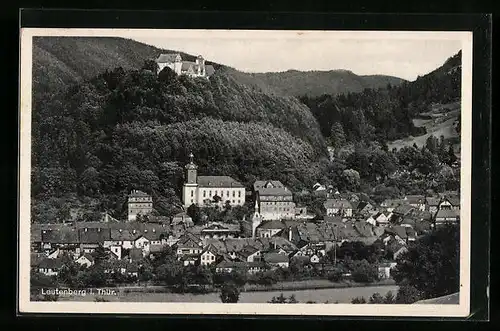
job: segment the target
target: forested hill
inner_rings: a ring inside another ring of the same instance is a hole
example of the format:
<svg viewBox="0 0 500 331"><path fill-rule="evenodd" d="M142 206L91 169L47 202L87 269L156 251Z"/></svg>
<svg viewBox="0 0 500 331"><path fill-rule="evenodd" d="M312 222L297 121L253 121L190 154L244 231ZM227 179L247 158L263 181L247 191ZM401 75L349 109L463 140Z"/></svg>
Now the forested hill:
<svg viewBox="0 0 500 331"><path fill-rule="evenodd" d="M145 59L155 58L162 53L171 53L175 50L164 50L129 39L108 37L34 37L33 42L33 82L35 97L44 92L53 93L65 88L69 85L85 81L97 75L106 70L112 70L118 67L126 69L140 69ZM224 71L226 75L231 77L240 84L271 94L286 96L300 96L305 95L316 96L324 94L335 94L353 92L359 92L366 88L373 88L384 87L389 83L393 85L399 85L403 80L393 77L380 75L366 76L359 76L345 70L319 71L302 72L298 71L290 71L279 73L267 73L251 74L242 72L224 65L210 62L208 58L206 63L211 63L220 71ZM192 60L196 54L186 54L181 52L184 59Z"/></svg>
<svg viewBox="0 0 500 331"><path fill-rule="evenodd" d="M334 95L345 94L349 92L360 92L367 88L376 89L381 87L385 87L389 84L396 86L406 81L396 77L381 75L370 75L366 76L358 75L350 71L346 70L314 71L304 71L290 70L285 72L253 73L245 74L250 77L260 86L266 86L284 95L315 97L326 94Z"/></svg>
<svg viewBox="0 0 500 331"><path fill-rule="evenodd" d="M447 111L447 104L460 103L461 87L461 51L447 60L442 66L412 82L405 82L398 86L390 86L378 89L366 89L359 93L350 93L339 95L328 94L317 97L302 96L301 100L309 107L319 122L323 135L328 138L331 145L338 147L350 142L377 140L384 143L398 139L426 134L426 127L415 127L413 119L420 117L425 113L432 113L434 109L438 109L440 118L445 119L458 115Z"/></svg>
<svg viewBox="0 0 500 331"><path fill-rule="evenodd" d="M144 68L136 70L117 69L105 72L86 82L74 85L64 92L53 95L46 94L34 103L33 118L33 174L33 197L52 197L72 193L97 198L105 204L104 210L126 211L115 206L133 188L151 192L160 206L178 206L184 165L190 152L194 152L200 173L232 176L248 185L258 178L272 178L282 181L293 188L310 187L320 174L317 167L327 156L326 145L318 124L308 108L295 98L273 96L237 83L231 76L216 72L209 80L177 75L167 68L157 75L154 61L147 61Z"/></svg>
<svg viewBox="0 0 500 331"><path fill-rule="evenodd" d="M50 92L56 92L69 85L85 81L105 71L120 67L127 69L140 69L145 59L154 58L163 52L172 53L176 51L164 50L129 39L110 37L33 37L33 86L36 93ZM181 53L184 59L194 60L194 56L189 54Z"/></svg>

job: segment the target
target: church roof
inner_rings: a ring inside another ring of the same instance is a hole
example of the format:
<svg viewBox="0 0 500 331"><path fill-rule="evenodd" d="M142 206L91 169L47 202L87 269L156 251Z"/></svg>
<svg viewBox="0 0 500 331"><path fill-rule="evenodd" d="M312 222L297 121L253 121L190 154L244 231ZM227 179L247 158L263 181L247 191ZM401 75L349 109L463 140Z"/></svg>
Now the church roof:
<svg viewBox="0 0 500 331"><path fill-rule="evenodd" d="M198 176L197 178L197 182L200 187L212 187L225 188L236 187L243 188L244 186L240 183L231 177L227 176Z"/></svg>

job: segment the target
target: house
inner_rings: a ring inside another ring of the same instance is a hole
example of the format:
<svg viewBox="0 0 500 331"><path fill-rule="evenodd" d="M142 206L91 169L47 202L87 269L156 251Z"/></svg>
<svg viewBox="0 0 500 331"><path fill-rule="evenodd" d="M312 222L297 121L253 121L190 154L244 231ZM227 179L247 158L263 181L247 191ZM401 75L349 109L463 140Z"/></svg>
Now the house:
<svg viewBox="0 0 500 331"><path fill-rule="evenodd" d="M278 220L270 220L272 221L267 221L262 223L257 227L256 232L256 236L259 237L264 238L268 238L272 237L282 231L285 227L284 223Z"/></svg>
<svg viewBox="0 0 500 331"><path fill-rule="evenodd" d="M94 259L91 254L87 253L85 253L75 260L75 262L82 266L85 265L87 268L93 265L94 263Z"/></svg>
<svg viewBox="0 0 500 331"><path fill-rule="evenodd" d="M319 183L315 183L317 184L314 184L312 188L314 192L315 191L325 191L327 190L326 186Z"/></svg>
<svg viewBox="0 0 500 331"><path fill-rule="evenodd" d="M357 203L356 209L356 213L362 215L367 215L371 213L374 209L374 207L370 202L366 201L359 201L361 202Z"/></svg>
<svg viewBox="0 0 500 331"><path fill-rule="evenodd" d="M339 216L352 217L353 213L353 208L350 201L349 201L345 199L327 199L327 200L324 204L325 210L326 208L326 213L328 216L332 216L336 215Z"/></svg>
<svg viewBox="0 0 500 331"><path fill-rule="evenodd" d="M310 261L309 259L310 263L311 263L315 264L320 262L320 256L319 258L318 254L312 254L314 255L310 256Z"/></svg>
<svg viewBox="0 0 500 331"><path fill-rule="evenodd" d="M378 266L378 271L379 279L390 279L391 277L391 270L394 269L397 264L396 262L388 262L386 263L380 263Z"/></svg>
<svg viewBox="0 0 500 331"><path fill-rule="evenodd" d="M425 210L429 212L433 215L438 211L441 200L440 198L436 197L427 197L425 201Z"/></svg>
<svg viewBox="0 0 500 331"><path fill-rule="evenodd" d="M244 272L248 271L247 270L247 262L227 261L225 260L220 262L220 263L216 265L216 272L219 273L229 273L237 271Z"/></svg>
<svg viewBox="0 0 500 331"><path fill-rule="evenodd" d="M185 233L187 234L183 235L176 244L177 248L176 251L178 256L191 255L198 255L202 253L203 249L200 244L200 240L193 235L189 233Z"/></svg>
<svg viewBox="0 0 500 331"><path fill-rule="evenodd" d="M426 207L426 200L424 196L422 195L406 195L404 199L407 203L418 210L424 211Z"/></svg>
<svg viewBox="0 0 500 331"><path fill-rule="evenodd" d="M185 225L186 228L194 226L194 223L191 217L185 212L180 212L172 217L171 224L172 225L176 225L181 224Z"/></svg>
<svg viewBox="0 0 500 331"><path fill-rule="evenodd" d="M185 166L186 172L186 181L183 185L182 198L184 208L187 208L193 204L198 205L205 205L215 203L221 206L227 204L234 206L241 206L245 204L246 194L244 185L229 176L198 176L197 171L198 167L193 161L194 156L190 153L190 162Z"/></svg>
<svg viewBox="0 0 500 331"><path fill-rule="evenodd" d="M138 190L132 190L128 197L128 221L134 221L137 219L137 215L147 215L153 211L153 201L152 196L142 191Z"/></svg>
<svg viewBox="0 0 500 331"><path fill-rule="evenodd" d="M447 195L442 198L439 204L439 210L459 210L460 208L460 200L459 196L455 195Z"/></svg>
<svg viewBox="0 0 500 331"><path fill-rule="evenodd" d="M262 181L258 180L254 184L253 186L258 209L258 213L262 216L263 220L270 220L291 219L295 218L296 211L295 210L295 204L293 201L293 197L292 192L279 181L273 180Z"/></svg>
<svg viewBox="0 0 500 331"><path fill-rule="evenodd" d="M249 262L261 261L261 254L260 250L253 246L249 245L247 245L241 250L236 253L236 256L244 261Z"/></svg>
<svg viewBox="0 0 500 331"><path fill-rule="evenodd" d="M458 210L452 209L441 209L439 210L438 210L435 216L435 225L438 226L446 223L450 223L455 224L459 222L460 218L460 214Z"/></svg>
<svg viewBox="0 0 500 331"><path fill-rule="evenodd" d="M364 221L367 223L373 226L376 226L377 223L373 215L371 216L370 216Z"/></svg>
<svg viewBox="0 0 500 331"><path fill-rule="evenodd" d="M389 225L389 215L391 214L387 213L379 212L372 216L372 217L375 221L375 225L378 226L384 227Z"/></svg>
<svg viewBox="0 0 500 331"><path fill-rule="evenodd" d="M204 227L201 231L201 238L212 238L216 239L229 238L233 238L238 237L241 231L239 224L222 224L214 222Z"/></svg>
<svg viewBox="0 0 500 331"><path fill-rule="evenodd" d="M182 55L178 53L171 53L167 54L163 53L164 54L160 54L156 60L158 66L158 70L157 74L159 74L164 68L168 67L178 75L186 75L192 77L200 77L208 79L215 71L213 65L209 65L205 64L205 59L200 55L197 56L194 62L183 59Z"/></svg>
<svg viewBox="0 0 500 331"><path fill-rule="evenodd" d="M37 268L38 272L45 274L47 276L56 276L58 275L60 270L63 265L63 262L61 258L52 259L46 258L45 258L38 263Z"/></svg>
<svg viewBox="0 0 500 331"><path fill-rule="evenodd" d="M267 253L263 255L263 260L272 267L275 267L288 268L289 264L289 259L288 255L275 253Z"/></svg>
<svg viewBox="0 0 500 331"><path fill-rule="evenodd" d="M216 262L217 254L218 256L218 251L215 246L210 244L206 247L203 250L200 256L200 265L205 266L210 265Z"/></svg>
<svg viewBox="0 0 500 331"><path fill-rule="evenodd" d="M78 233L74 228L65 226L51 229L41 229L40 234L40 244L38 245L42 251L49 252L53 252L57 250L60 252L67 252L76 255L80 254L80 242L79 238Z"/></svg>
<svg viewBox="0 0 500 331"><path fill-rule="evenodd" d="M405 203L403 200L399 199L387 199L383 201L380 206L383 208L388 212L393 212L395 208L396 208L400 205Z"/></svg>
<svg viewBox="0 0 500 331"><path fill-rule="evenodd" d="M137 236L137 231L125 229L110 229L110 239L104 241L103 245L106 249L112 246L120 246L124 249L129 249L134 247L134 242Z"/></svg>
<svg viewBox="0 0 500 331"><path fill-rule="evenodd" d="M96 248L103 245L105 241L109 241L111 238L111 232L109 228L89 228L86 227L78 229L78 232L80 240L80 244L81 252L86 253L90 253L94 252Z"/></svg>

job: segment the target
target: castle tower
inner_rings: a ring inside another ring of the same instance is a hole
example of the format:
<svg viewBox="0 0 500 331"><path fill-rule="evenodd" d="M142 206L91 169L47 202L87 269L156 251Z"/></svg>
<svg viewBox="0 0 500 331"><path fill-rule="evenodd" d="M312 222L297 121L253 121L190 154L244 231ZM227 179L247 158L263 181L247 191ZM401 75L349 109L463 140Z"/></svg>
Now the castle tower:
<svg viewBox="0 0 500 331"><path fill-rule="evenodd" d="M197 165L193 162L194 157L192 153L189 154L190 162L185 166L186 172L186 180L183 186L183 203L185 208L187 208L193 204L197 204L198 189L197 178Z"/></svg>
<svg viewBox="0 0 500 331"><path fill-rule="evenodd" d="M178 54L175 59L174 64L174 70L177 75L180 75L182 71L182 59L180 55L181 54Z"/></svg>
<svg viewBox="0 0 500 331"><path fill-rule="evenodd" d="M255 238L256 232L257 227L262 223L262 217L259 212L258 203L257 199L256 198L255 205L255 209L254 213L252 217L252 238Z"/></svg>
<svg viewBox="0 0 500 331"><path fill-rule="evenodd" d="M199 56L196 59L196 64L198 65L197 74L203 76L205 76L205 61L201 55L197 55Z"/></svg>

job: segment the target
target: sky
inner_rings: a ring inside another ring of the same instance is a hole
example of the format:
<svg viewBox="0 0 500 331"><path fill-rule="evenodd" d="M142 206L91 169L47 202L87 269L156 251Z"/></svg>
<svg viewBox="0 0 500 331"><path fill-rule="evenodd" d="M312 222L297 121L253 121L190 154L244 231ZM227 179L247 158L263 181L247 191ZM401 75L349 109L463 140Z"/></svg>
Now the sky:
<svg viewBox="0 0 500 331"><path fill-rule="evenodd" d="M345 69L361 75L381 74L395 76L411 81L416 79L418 75L424 75L440 66L450 57L457 53L462 47L462 41L456 34L441 32L420 33L368 32L353 32L309 31L304 32L274 31L256 31L248 32L232 31L168 30L162 34L133 36L131 39L164 49L180 51L195 55L201 55L207 60L226 65L245 72L277 72L289 70L301 70L299 71Z"/></svg>

